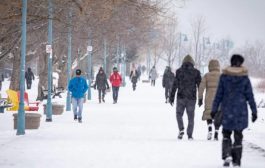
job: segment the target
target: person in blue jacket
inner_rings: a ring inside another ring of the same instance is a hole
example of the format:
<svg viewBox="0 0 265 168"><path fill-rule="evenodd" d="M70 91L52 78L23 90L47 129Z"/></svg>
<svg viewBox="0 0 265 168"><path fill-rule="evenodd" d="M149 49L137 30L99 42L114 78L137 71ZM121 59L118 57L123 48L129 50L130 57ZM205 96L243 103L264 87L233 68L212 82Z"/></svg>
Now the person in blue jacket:
<svg viewBox="0 0 265 168"><path fill-rule="evenodd" d="M74 117L74 120L77 120L78 118L78 122L82 123L82 114L84 99L85 93L88 89L88 85L86 81L82 76L81 78L81 71L82 70L78 69L76 71L76 77L72 78L69 83L68 88L68 89L72 94L72 101ZM78 111L77 109L78 107Z"/></svg>
<svg viewBox="0 0 265 168"><path fill-rule="evenodd" d="M232 160L234 167L240 167L241 163L242 152L242 148L243 130L248 127L248 110L247 101L250 106L252 113L252 122L255 122L257 118L257 111L256 104L254 98L251 84L250 80L248 76L248 70L242 66L244 59L241 55L233 55L231 58L231 66L224 69L220 77L218 87L213 104L211 115L213 119L218 110L219 106L221 106L221 110L223 113L222 123L223 129L222 154L222 158L224 161L224 167L229 167ZM232 133L234 133L234 142L232 145L231 136Z"/></svg>

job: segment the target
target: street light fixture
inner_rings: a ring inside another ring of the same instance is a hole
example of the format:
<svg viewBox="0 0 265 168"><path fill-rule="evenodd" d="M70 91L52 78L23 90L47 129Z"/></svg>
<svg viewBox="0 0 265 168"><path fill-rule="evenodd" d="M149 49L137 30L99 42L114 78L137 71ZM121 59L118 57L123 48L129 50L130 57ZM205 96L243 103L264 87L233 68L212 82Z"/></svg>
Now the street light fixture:
<svg viewBox="0 0 265 168"><path fill-rule="evenodd" d="M181 61L182 59L181 54L181 50L182 40L185 42L189 41L188 40L188 39L187 35L180 32L179 37L179 68L181 65Z"/></svg>

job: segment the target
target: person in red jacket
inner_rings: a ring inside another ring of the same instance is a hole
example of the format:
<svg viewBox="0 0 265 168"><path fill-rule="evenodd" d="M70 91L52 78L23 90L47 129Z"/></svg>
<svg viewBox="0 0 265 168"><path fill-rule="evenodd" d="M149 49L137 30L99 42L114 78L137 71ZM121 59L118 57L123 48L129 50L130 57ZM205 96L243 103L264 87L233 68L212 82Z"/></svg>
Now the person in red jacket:
<svg viewBox="0 0 265 168"><path fill-rule="evenodd" d="M118 70L115 66L113 69L113 72L110 77L110 83L112 84L113 100L113 104L116 104L118 99L118 95L120 84L121 86L122 79L121 75L118 72Z"/></svg>

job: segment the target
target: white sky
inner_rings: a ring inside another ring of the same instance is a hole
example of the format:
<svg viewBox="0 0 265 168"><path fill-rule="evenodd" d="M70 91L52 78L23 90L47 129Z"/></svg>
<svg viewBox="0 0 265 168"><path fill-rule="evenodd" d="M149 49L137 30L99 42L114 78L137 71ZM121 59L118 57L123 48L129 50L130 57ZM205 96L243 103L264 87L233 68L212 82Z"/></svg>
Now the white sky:
<svg viewBox="0 0 265 168"><path fill-rule="evenodd" d="M225 38L229 37L238 45L242 44L247 40L253 41L257 40L261 40L265 42L265 0L187 0L186 5L180 9L176 7L176 9L178 12L180 27L181 32L189 34L191 28L190 24L192 19L197 16L204 16L206 21L207 31L210 37L217 39Z"/></svg>

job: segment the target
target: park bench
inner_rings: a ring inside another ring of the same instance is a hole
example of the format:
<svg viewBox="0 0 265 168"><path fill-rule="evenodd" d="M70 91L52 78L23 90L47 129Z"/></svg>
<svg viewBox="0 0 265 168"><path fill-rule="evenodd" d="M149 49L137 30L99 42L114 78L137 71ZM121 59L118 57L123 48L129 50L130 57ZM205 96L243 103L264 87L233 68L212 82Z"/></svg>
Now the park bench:
<svg viewBox="0 0 265 168"><path fill-rule="evenodd" d="M8 108L14 106L12 104L8 102L7 98L0 98L0 113L4 113L5 108Z"/></svg>
<svg viewBox="0 0 265 168"><path fill-rule="evenodd" d="M56 89L55 85L51 91L51 95L53 99L54 98L57 96L60 98L62 98L61 93L64 93L65 91L63 87L57 87ZM43 99L47 99L48 95L48 90L46 89L42 86L42 93Z"/></svg>

